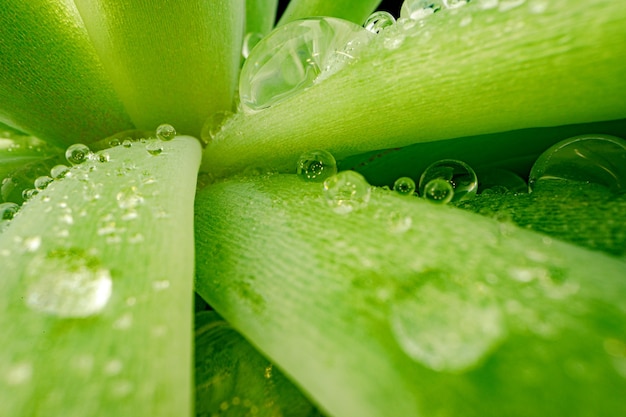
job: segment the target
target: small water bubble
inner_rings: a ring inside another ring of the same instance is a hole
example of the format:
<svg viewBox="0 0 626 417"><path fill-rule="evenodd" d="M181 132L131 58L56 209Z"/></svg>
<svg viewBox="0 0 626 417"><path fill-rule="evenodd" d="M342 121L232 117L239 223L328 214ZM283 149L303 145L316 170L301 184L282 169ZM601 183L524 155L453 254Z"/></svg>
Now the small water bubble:
<svg viewBox="0 0 626 417"><path fill-rule="evenodd" d="M416 185L413 179L409 177L400 177L394 182L393 189L397 194L408 196L412 196L416 189Z"/></svg>
<svg viewBox="0 0 626 417"><path fill-rule="evenodd" d="M389 213L388 220L389 228L392 233L404 233L412 228L412 220L411 216L395 212Z"/></svg>
<svg viewBox="0 0 626 417"><path fill-rule="evenodd" d="M44 190L49 184L53 182L53 178L52 178L48 176L40 176L34 181L34 185L37 190L40 191Z"/></svg>
<svg viewBox="0 0 626 417"><path fill-rule="evenodd" d="M163 141L169 141L175 138L177 134L176 130L175 129L172 125L168 124L162 124L158 126L156 130L156 134L157 138Z"/></svg>
<svg viewBox="0 0 626 417"><path fill-rule="evenodd" d="M123 209L133 209L144 203L144 199L136 186L130 186L123 189L117 193L116 198L119 207Z"/></svg>
<svg viewBox="0 0 626 417"><path fill-rule="evenodd" d="M324 194L327 202L337 214L346 214L364 207L368 205L371 193L371 187L362 175L354 171L342 171L324 181Z"/></svg>
<svg viewBox="0 0 626 417"><path fill-rule="evenodd" d="M414 20L419 20L429 16L441 10L442 6L441 0L405 0L402 5L400 15L403 18Z"/></svg>
<svg viewBox="0 0 626 417"><path fill-rule="evenodd" d="M132 145L132 141L130 139L126 139L122 141L122 146L126 148L130 148Z"/></svg>
<svg viewBox="0 0 626 417"><path fill-rule="evenodd" d="M120 139L116 138L110 139L108 143L110 147L116 147L120 145L121 143Z"/></svg>
<svg viewBox="0 0 626 417"><path fill-rule="evenodd" d="M70 173L70 168L67 166L62 164L58 164L51 168L50 172L50 176L54 179L59 179L63 178L68 175L69 171Z"/></svg>
<svg viewBox="0 0 626 417"><path fill-rule="evenodd" d="M204 123L201 132L201 137L202 141L206 144L211 143L224 126L227 120L231 118L235 113L228 111L218 111L218 112L211 114Z"/></svg>
<svg viewBox="0 0 626 417"><path fill-rule="evenodd" d="M406 38L406 36L402 34L396 33L394 33L384 38L383 45L386 49L393 50L397 49L402 45Z"/></svg>
<svg viewBox="0 0 626 417"><path fill-rule="evenodd" d="M40 192L36 189L32 188L33 189L26 189L22 191L22 197L24 201L27 201L31 199L39 193Z"/></svg>
<svg viewBox="0 0 626 417"><path fill-rule="evenodd" d="M152 284L153 289L156 291L162 291L168 289L170 286L170 282L167 280L162 280L158 281L154 281Z"/></svg>
<svg viewBox="0 0 626 417"><path fill-rule="evenodd" d="M243 65L240 75L239 91L241 104L244 110L252 112L264 109L280 102L312 86L316 83L336 72L355 59L359 49L375 35L357 24L337 18L325 17L314 17L294 21L278 27L259 42Z"/></svg>
<svg viewBox="0 0 626 417"><path fill-rule="evenodd" d="M599 134L590 134L573 137L562 141L552 146L539 157L531 169L528 185L530 192L545 182L552 181L572 181L599 184L604 186L616 193L626 192L626 141L614 136Z"/></svg>
<svg viewBox="0 0 626 417"><path fill-rule="evenodd" d="M243 59L247 59L255 46L262 40L264 36L262 33L254 32L250 32L245 35L243 40L242 53Z"/></svg>
<svg viewBox="0 0 626 417"><path fill-rule="evenodd" d="M19 210L19 205L15 203L11 202L7 202L3 203L0 203L0 222L12 220Z"/></svg>
<svg viewBox="0 0 626 417"><path fill-rule="evenodd" d="M98 258L88 255L80 249L57 249L35 257L27 266L24 275L25 281L28 285L25 300L26 305L33 310L66 318L78 318L91 316L97 314L104 309L108 302L112 292L112 279L109 271L103 268Z"/></svg>
<svg viewBox="0 0 626 417"><path fill-rule="evenodd" d="M459 201L473 198L476 194L478 186L477 176L472 168L462 161L450 159L445 159L436 162L428 166L420 178L419 185L420 195L425 196L426 185L431 181L435 179L442 179L448 182L452 186L454 193L450 201ZM440 186L439 182L435 185ZM440 198L438 201L444 200Z"/></svg>
<svg viewBox="0 0 626 417"><path fill-rule="evenodd" d="M396 22L395 18L389 13L385 11L378 11L371 14L366 20L364 24L364 28L369 31L373 33L377 34L386 28L394 25Z"/></svg>
<svg viewBox="0 0 626 417"><path fill-rule="evenodd" d="M333 155L327 151L321 150L315 150L304 153L300 156L296 168L297 173L299 177L307 181L322 182L337 173L337 164Z"/></svg>
<svg viewBox="0 0 626 417"><path fill-rule="evenodd" d="M110 160L110 154L107 152L100 152L96 154L96 159L97 161L102 163L109 162Z"/></svg>
<svg viewBox="0 0 626 417"><path fill-rule="evenodd" d="M90 159L92 153L89 147L83 144L78 143L69 146L66 150L65 155L66 159L70 164L75 165L81 164Z"/></svg>
<svg viewBox="0 0 626 417"><path fill-rule="evenodd" d="M30 252L35 252L40 248L42 241L42 240L41 236L31 236L33 237L28 237L23 240L22 245L25 251Z"/></svg>
<svg viewBox="0 0 626 417"><path fill-rule="evenodd" d="M159 141L152 140L146 144L146 149L148 153L154 156L156 156L160 155L163 151L163 147Z"/></svg>
<svg viewBox="0 0 626 417"><path fill-rule="evenodd" d="M462 7L469 3L469 0L443 0L443 3L446 8L450 9L454 9Z"/></svg>
<svg viewBox="0 0 626 417"><path fill-rule="evenodd" d="M422 194L423 197L430 201L438 203L445 204L449 203L453 199L454 195L454 189L448 180L437 178L428 182L424 187Z"/></svg>

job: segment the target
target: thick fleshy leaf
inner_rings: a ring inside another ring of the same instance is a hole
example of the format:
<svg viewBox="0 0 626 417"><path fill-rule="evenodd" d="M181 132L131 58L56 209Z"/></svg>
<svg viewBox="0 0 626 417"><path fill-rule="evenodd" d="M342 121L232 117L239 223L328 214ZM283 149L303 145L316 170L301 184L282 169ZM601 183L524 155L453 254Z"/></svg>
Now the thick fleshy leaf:
<svg viewBox="0 0 626 417"><path fill-rule="evenodd" d="M80 17L73 2L69 0L40 0L34 1L8 0L3 2L0 11L0 121L53 143L66 146L76 142L89 143L103 138L114 132L132 128L132 124L123 106L115 94L86 32Z"/></svg>
<svg viewBox="0 0 626 417"><path fill-rule="evenodd" d="M76 4L82 16L88 31L118 94L136 126L141 129L153 129L162 123L171 123L180 132L199 137L202 125L209 115L218 111L231 109L233 94L239 68L241 45L244 28L245 0L187 1L164 0L157 4L135 0L122 2L111 0L76 0Z"/></svg>
<svg viewBox="0 0 626 417"><path fill-rule="evenodd" d="M381 2L381 0L291 0L277 24L280 25L299 19L315 16L327 16L336 17L352 21L358 24L363 24L368 16L372 13Z"/></svg>
<svg viewBox="0 0 626 417"><path fill-rule="evenodd" d="M444 10L410 26L410 22L384 30L366 47L362 49L358 61L304 91L257 113L241 112L231 119L204 152L203 168L217 175L226 175L261 163L273 168L293 171L294 160L305 151L322 148L331 151L338 159L372 150L403 146L415 143L454 138L526 128L619 119L626 117L626 79L623 75L626 68L626 9L611 0L594 0L592 14L588 0L557 0L543 3L545 9L537 8L537 2L526 2L511 10L481 9L478 2L472 2L456 11Z"/></svg>
<svg viewBox="0 0 626 417"><path fill-rule="evenodd" d="M223 316L276 363L333 416L474 416L619 415L625 411L621 393L626 389L626 309L623 302L626 292L626 263L597 252L590 251L478 215L381 190L373 191L368 205L342 216L325 201L321 183L307 183L294 176L277 176L233 179L203 189L196 200L197 291Z"/></svg>
<svg viewBox="0 0 626 417"><path fill-rule="evenodd" d="M0 323L2 349L0 353L0 400L3 416L80 417L95 416L190 416L192 408L192 360L193 202L200 146L195 138L179 137L169 142L133 142L129 148L119 146L98 154L98 158L73 167L65 178L55 181L25 204L0 236Z"/></svg>

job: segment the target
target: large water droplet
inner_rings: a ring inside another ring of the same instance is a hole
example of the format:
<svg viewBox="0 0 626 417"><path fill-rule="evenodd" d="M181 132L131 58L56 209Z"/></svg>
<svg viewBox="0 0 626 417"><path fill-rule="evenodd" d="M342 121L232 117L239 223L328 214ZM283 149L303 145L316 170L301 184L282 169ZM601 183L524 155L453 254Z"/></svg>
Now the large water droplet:
<svg viewBox="0 0 626 417"><path fill-rule="evenodd" d="M63 178L70 172L70 168L65 165L59 164L51 168L50 172L50 176L54 179L59 179Z"/></svg>
<svg viewBox="0 0 626 417"><path fill-rule="evenodd" d="M52 178L48 176L40 176L34 181L34 185L37 190L40 191L44 190L49 184L53 182L53 178Z"/></svg>
<svg viewBox="0 0 626 417"><path fill-rule="evenodd" d="M19 205L15 203L10 202L6 202L4 203L0 203L0 222L1 222L13 219L13 218L19 210Z"/></svg>
<svg viewBox="0 0 626 417"><path fill-rule="evenodd" d="M258 43L244 64L240 76L239 91L241 104L245 110L256 111L266 108L298 93L336 72L355 58L357 51L361 45L366 43L375 35L360 26L341 19L326 17L316 17L290 22L277 28Z"/></svg>
<svg viewBox="0 0 626 417"><path fill-rule="evenodd" d="M172 125L168 124L162 124L157 127L156 131L156 135L158 139L165 141L169 141L175 138L177 134L176 130L175 129Z"/></svg>
<svg viewBox="0 0 626 417"><path fill-rule="evenodd" d="M419 185L420 195L425 196L426 185L431 181L435 179L442 179L448 181L454 190L454 195L450 201L459 201L473 198L476 194L478 186L477 178L473 169L468 165L461 161L450 159L444 159L436 162L430 165L424 172L420 178Z"/></svg>
<svg viewBox="0 0 626 417"><path fill-rule="evenodd" d="M533 190L545 181L566 181L589 182L602 185L617 193L626 192L626 141L610 135L590 134L570 138L553 145L540 156L532 167L529 178L529 190Z"/></svg>
<svg viewBox="0 0 626 417"><path fill-rule="evenodd" d="M414 180L409 177L400 177L394 182L393 189L395 191L399 194L404 195L411 196L415 192L416 186Z"/></svg>
<svg viewBox="0 0 626 417"><path fill-rule="evenodd" d="M296 169L299 177L307 181L322 182L331 177L337 173L337 166L336 161L332 154L323 150L314 150L302 154L298 161Z"/></svg>
<svg viewBox="0 0 626 417"><path fill-rule="evenodd" d="M227 120L232 117L234 113L227 111L220 111L210 115L204 123L201 132L201 138L204 143L207 144L213 141L217 135L222 129Z"/></svg>
<svg viewBox="0 0 626 417"><path fill-rule="evenodd" d="M88 160L92 153L89 147L83 144L77 143L70 146L66 149L65 156L67 160L70 164L75 165L81 164Z"/></svg>
<svg viewBox="0 0 626 417"><path fill-rule="evenodd" d="M371 187L362 175L354 171L342 171L324 181L324 192L327 203L332 207L334 211L340 214L346 214L364 207L369 203L371 192Z"/></svg>
<svg viewBox="0 0 626 417"><path fill-rule="evenodd" d="M156 140L152 140L147 143L146 144L146 149L148 153L154 156L156 156L160 155L163 151L163 147L161 143Z"/></svg>
<svg viewBox="0 0 626 417"><path fill-rule="evenodd" d="M77 318L91 316L100 312L107 304L112 292L112 280L109 271L102 266L98 258L90 256L80 249L58 249L36 257L27 265L24 276L27 287L25 301L26 305L34 310L66 318Z"/></svg>
<svg viewBox="0 0 626 417"><path fill-rule="evenodd" d="M442 4L441 0L405 0L402 5L400 13L401 18L407 19L418 20L422 19L431 15L437 12L442 9Z"/></svg>
<svg viewBox="0 0 626 417"><path fill-rule="evenodd" d="M378 11L371 14L366 20L364 24L364 28L369 31L373 33L377 34L386 28L394 25L396 22L395 18L389 13L385 11Z"/></svg>
<svg viewBox="0 0 626 417"><path fill-rule="evenodd" d="M391 328L397 342L405 353L414 360L433 370L456 373L465 371L478 366L485 357L497 347L505 335L504 321L500 309L492 299L476 289L461 288L451 283L426 283L413 293L405 294L393 301L390 312L390 320Z"/></svg>

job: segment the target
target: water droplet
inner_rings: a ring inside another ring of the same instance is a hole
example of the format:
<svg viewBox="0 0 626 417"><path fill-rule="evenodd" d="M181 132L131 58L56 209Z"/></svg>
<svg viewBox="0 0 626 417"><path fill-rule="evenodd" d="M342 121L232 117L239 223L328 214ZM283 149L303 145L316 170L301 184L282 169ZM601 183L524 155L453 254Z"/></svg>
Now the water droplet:
<svg viewBox="0 0 626 417"><path fill-rule="evenodd" d="M406 354L414 360L435 371L458 373L477 367L485 357L496 348L505 336L505 330L503 316L497 304L489 297L477 289L461 288L450 282L437 285L426 283L410 294L403 294L392 303L390 311L390 320L391 328L397 342Z"/></svg>
<svg viewBox="0 0 626 417"><path fill-rule="evenodd" d="M153 140L146 144L146 149L151 155L155 156L160 155L163 151L163 147L159 141Z"/></svg>
<svg viewBox="0 0 626 417"><path fill-rule="evenodd" d="M52 178L48 176L40 176L34 181L34 185L37 190L40 191L44 190L49 184L53 182L53 178Z"/></svg>
<svg viewBox="0 0 626 417"><path fill-rule="evenodd" d="M103 267L96 257L90 256L80 249L58 249L35 257L28 265L25 271L24 279L28 286L25 299L26 305L34 310L67 318L77 318L91 316L100 312L107 304L112 292L112 280L109 271Z"/></svg>
<svg viewBox="0 0 626 417"><path fill-rule="evenodd" d="M450 9L454 9L459 8L466 5L469 1L470 0L443 0L443 3L446 8Z"/></svg>
<svg viewBox="0 0 626 417"><path fill-rule="evenodd" d="M11 366L8 370L5 376L5 380L8 385L12 386L21 385L27 383L31 380L33 373L33 365L29 362L21 362Z"/></svg>
<svg viewBox="0 0 626 417"><path fill-rule="evenodd" d="M337 173L337 165L334 156L329 152L322 150L313 150L305 153L301 155L298 161L296 169L299 177L307 181L322 182L331 177Z"/></svg>
<svg viewBox="0 0 626 417"><path fill-rule="evenodd" d="M430 201L443 204L447 204L453 199L454 195L454 189L448 180L437 178L428 182L424 187L422 194L422 196Z"/></svg>
<svg viewBox="0 0 626 417"><path fill-rule="evenodd" d="M400 177L394 182L393 189L396 193L407 196L411 196L415 192L416 186L414 180L409 177Z"/></svg>
<svg viewBox="0 0 626 417"><path fill-rule="evenodd" d="M65 177L70 172L70 168L65 165L61 164L57 165L55 165L50 171L50 176L54 179L60 179Z"/></svg>
<svg viewBox="0 0 626 417"><path fill-rule="evenodd" d="M110 160L110 154L107 152L98 152L100 153L96 154L96 159L97 161L102 163L109 162Z"/></svg>
<svg viewBox="0 0 626 417"><path fill-rule="evenodd" d="M39 236L34 236L26 238L23 240L22 245L25 251L30 252L36 252L40 247L42 242L42 238Z"/></svg>
<svg viewBox="0 0 626 417"><path fill-rule="evenodd" d="M405 215L395 212L389 213L388 220L389 228L392 233L404 233L410 229L412 225L412 219L409 215Z"/></svg>
<svg viewBox="0 0 626 417"><path fill-rule="evenodd" d="M369 31L373 33L377 34L386 28L394 25L396 22L395 18L389 13L385 11L378 11L371 14L366 20L364 24L364 28Z"/></svg>
<svg viewBox="0 0 626 417"><path fill-rule="evenodd" d="M108 143L110 147L116 147L120 145L121 143L120 139L116 138L112 138Z"/></svg>
<svg viewBox="0 0 626 417"><path fill-rule="evenodd" d="M626 141L610 135L590 134L570 138L553 145L540 156L532 167L529 178L529 190L533 190L539 186L545 181L566 181L589 182L602 185L617 193L626 192Z"/></svg>
<svg viewBox="0 0 626 417"><path fill-rule="evenodd" d="M92 153L89 147L83 144L78 143L69 146L65 152L65 156L67 160L70 164L75 165L81 164L90 159Z"/></svg>
<svg viewBox="0 0 626 417"><path fill-rule="evenodd" d="M133 209L144 203L144 199L143 197L139 192L138 188L135 186L130 186L118 192L116 199L119 207L123 209Z"/></svg>
<svg viewBox="0 0 626 417"><path fill-rule="evenodd" d="M176 130L175 129L172 125L168 124L162 124L156 128L156 135L158 139L165 141L169 141L175 138L177 134Z"/></svg>
<svg viewBox="0 0 626 417"><path fill-rule="evenodd" d="M429 16L439 11L442 7L441 0L405 0L402 5L400 13L401 18L409 19L414 20L419 20Z"/></svg>
<svg viewBox="0 0 626 417"><path fill-rule="evenodd" d="M264 37L262 33L254 32L250 32L245 35L243 40L242 53L243 59L247 59L253 49Z"/></svg>
<svg viewBox="0 0 626 417"><path fill-rule="evenodd" d="M124 141L123 139L122 146L126 148L130 148L132 145L132 141L129 139L125 139Z"/></svg>
<svg viewBox="0 0 626 417"><path fill-rule="evenodd" d="M5 221L12 220L19 210L19 205L15 203L10 202L6 202L4 203L0 203L0 222Z"/></svg>
<svg viewBox="0 0 626 417"><path fill-rule="evenodd" d="M26 189L22 191L22 197L24 201L27 201L31 199L38 194L39 191L38 190L33 188L34 189Z"/></svg>
<svg viewBox="0 0 626 417"><path fill-rule="evenodd" d="M341 19L326 17L314 17L291 22L278 27L259 42L243 65L240 76L239 90L241 106L247 111L258 111L278 103L302 91L338 71L355 58L359 48L375 35L360 26Z"/></svg>
<svg viewBox="0 0 626 417"><path fill-rule="evenodd" d="M473 169L468 165L462 161L450 159L444 159L431 164L424 172L420 178L419 185L420 195L425 196L426 185L431 181L435 179L442 179L448 181L454 190L453 198L449 201L459 201L473 198L476 194L478 186L477 178ZM438 190L440 187L440 183L435 183Z"/></svg>
<svg viewBox="0 0 626 417"><path fill-rule="evenodd" d="M332 207L334 211L340 214L346 214L364 207L369 203L371 192L371 187L362 175L354 171L342 171L324 181L324 192L327 203Z"/></svg>
<svg viewBox="0 0 626 417"><path fill-rule="evenodd" d="M229 111L221 111L211 114L204 123L202 129L201 134L201 138L204 143L207 144L213 141L217 135L222 129L227 120L231 118L235 114Z"/></svg>

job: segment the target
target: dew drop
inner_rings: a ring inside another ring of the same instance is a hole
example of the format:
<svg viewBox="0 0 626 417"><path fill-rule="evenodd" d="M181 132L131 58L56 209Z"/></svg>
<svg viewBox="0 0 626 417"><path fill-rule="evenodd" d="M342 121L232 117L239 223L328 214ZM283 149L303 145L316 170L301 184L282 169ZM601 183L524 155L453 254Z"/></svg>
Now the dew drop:
<svg viewBox="0 0 626 417"><path fill-rule="evenodd" d="M116 147L120 145L121 144L120 139L116 138L110 139L108 143L110 147Z"/></svg>
<svg viewBox="0 0 626 417"><path fill-rule="evenodd" d="M0 203L0 222L12 220L19 210L19 205L15 203L11 202L6 202L4 203Z"/></svg>
<svg viewBox="0 0 626 417"><path fill-rule="evenodd" d="M124 141L123 139L122 146L126 148L130 148L132 145L132 141L129 139L125 139Z"/></svg>
<svg viewBox="0 0 626 417"><path fill-rule="evenodd" d="M409 177L400 177L394 182L393 189L396 193L407 196L411 196L415 192L416 186L414 180Z"/></svg>
<svg viewBox="0 0 626 417"><path fill-rule="evenodd" d="M359 48L375 35L357 24L337 18L325 17L314 17L294 21L278 27L259 42L246 60L241 70L239 87L240 101L244 110L254 112L269 107L297 94L336 72L355 59Z"/></svg>
<svg viewBox="0 0 626 417"><path fill-rule="evenodd" d="M65 177L70 172L70 168L65 165L61 164L59 164L51 168L50 172L50 176L54 179L60 179Z"/></svg>
<svg viewBox="0 0 626 417"><path fill-rule="evenodd" d="M389 13L385 11L378 11L371 14L366 20L364 24L364 28L369 31L375 34L379 33L386 28L394 25L396 22L395 18Z"/></svg>
<svg viewBox="0 0 626 417"><path fill-rule="evenodd" d="M160 155L163 151L163 147L159 141L153 140L146 144L146 149L148 153L154 156L156 156Z"/></svg>
<svg viewBox="0 0 626 417"><path fill-rule="evenodd" d="M444 6L448 9L456 9L464 6L470 1L468 0L443 0L443 2Z"/></svg>
<svg viewBox="0 0 626 417"><path fill-rule="evenodd" d="M393 335L402 349L408 356L426 367L436 371L455 373L463 372L476 367L498 346L505 336L505 329L503 315L496 303L489 297L476 290L465 291L451 283L436 285L427 283L409 295L403 294L392 302L390 313L390 323Z"/></svg>
<svg viewBox="0 0 626 417"><path fill-rule="evenodd" d="M36 189L32 188L30 189L26 189L22 191L22 197L24 201L27 201L31 199L38 194L39 191Z"/></svg>
<svg viewBox="0 0 626 417"><path fill-rule="evenodd" d="M426 191L426 185L431 181L435 179L442 179L449 182L453 189L454 193L450 201L459 201L473 198L476 194L478 186L477 176L472 168L462 161L450 159L445 159L436 162L427 167L420 178L419 185L420 194L425 197ZM434 190L439 190L441 186L439 182ZM443 198L438 201L445 200Z"/></svg>
<svg viewBox="0 0 626 417"><path fill-rule="evenodd" d="M92 153L89 147L83 144L78 143L70 146L66 149L65 156L67 160L70 164L75 165L82 164L90 158Z"/></svg>
<svg viewBox="0 0 626 417"><path fill-rule="evenodd" d="M304 180L316 182L322 182L331 177L337 173L337 165L334 156L329 152L322 150L314 150L302 154L299 159L296 167L297 175Z"/></svg>
<svg viewBox="0 0 626 417"><path fill-rule="evenodd" d="M262 33L254 32L250 32L245 35L243 40L242 53L243 59L247 59L254 48L264 37Z"/></svg>
<svg viewBox="0 0 626 417"><path fill-rule="evenodd" d="M49 176L40 176L34 181L34 185L37 190L40 191L44 190L49 184L53 182L53 178Z"/></svg>
<svg viewBox="0 0 626 417"><path fill-rule="evenodd" d="M85 254L81 249L58 249L35 257L27 266L24 276L27 287L25 304L33 310L65 318L78 318L92 316L102 311L107 304L112 292L112 281L109 270L103 268L98 258Z"/></svg>
<svg viewBox="0 0 626 417"><path fill-rule="evenodd" d="M442 7L441 0L405 0L402 5L400 13L401 18L409 19L414 20L419 20L429 16L439 11Z"/></svg>
<svg viewBox="0 0 626 417"><path fill-rule="evenodd" d="M327 202L337 214L346 214L364 207L368 205L371 193L371 187L362 175L354 171L342 171L335 175L324 180L324 194Z"/></svg>
<svg viewBox="0 0 626 417"><path fill-rule="evenodd" d="M391 212L388 216L388 221L389 229L392 233L396 233L400 234L405 232L411 229L412 225L412 219L410 216L395 212Z"/></svg>
<svg viewBox="0 0 626 417"><path fill-rule="evenodd" d="M423 197L430 201L443 204L447 204L453 199L454 195L454 189L448 180L437 178L428 182L424 187L422 194Z"/></svg>
<svg viewBox="0 0 626 417"><path fill-rule="evenodd" d="M97 161L102 163L109 162L110 160L110 154L107 152L101 152L96 155L96 159Z"/></svg>
<svg viewBox="0 0 626 417"><path fill-rule="evenodd" d="M157 127L156 131L156 135L158 139L165 141L169 141L175 138L177 134L176 130L175 129L172 125L168 124L162 124Z"/></svg>
<svg viewBox="0 0 626 417"><path fill-rule="evenodd" d="M202 141L206 144L211 143L222 129L227 120L231 118L235 114L229 111L220 111L210 115L204 123L201 132L201 137Z"/></svg>
<svg viewBox="0 0 626 417"><path fill-rule="evenodd" d="M536 161L531 170L529 178L529 190L532 191L541 185L549 181L570 181L591 183L603 185L616 193L626 192L626 141L614 136L599 134L589 134L574 137L564 140L554 145L544 152Z"/></svg>

